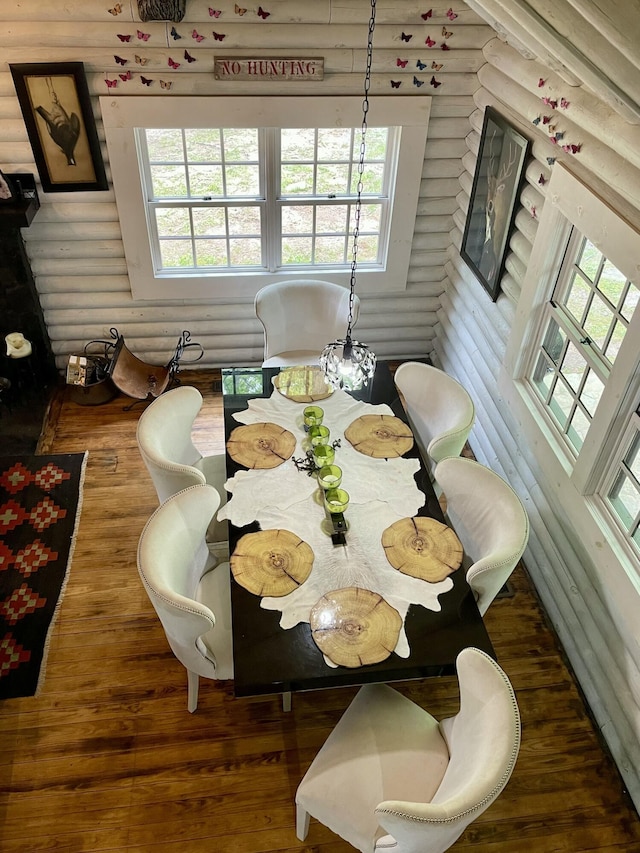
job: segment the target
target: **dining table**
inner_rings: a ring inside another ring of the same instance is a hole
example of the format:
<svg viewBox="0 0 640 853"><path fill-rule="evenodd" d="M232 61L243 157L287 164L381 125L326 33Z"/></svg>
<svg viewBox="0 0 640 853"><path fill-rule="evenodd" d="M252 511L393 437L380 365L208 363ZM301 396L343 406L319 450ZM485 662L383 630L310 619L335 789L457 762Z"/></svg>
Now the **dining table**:
<svg viewBox="0 0 640 853"><path fill-rule="evenodd" d="M326 396L293 392L289 384L292 368L232 367L221 370L227 456L227 500L217 516L228 521L232 572L231 603L235 696L244 697L454 675L457 654L468 645L483 650L495 659L496 655L466 577L462 556L438 578L424 579L398 569L393 551L407 525L420 532L419 542L430 541L423 526L428 524L457 541L447 524L417 442L413 439L389 364L380 360L367 386L355 392L327 387ZM302 412L309 403L322 407L335 449L335 464L343 468L343 487L351 497L344 515L346 530L327 513L311 460ZM359 448L354 428L377 420L400 435L388 451L367 440ZM248 571L265 545L282 563L284 588L273 587L273 580ZM257 442L282 456L263 466L246 454L256 429L277 432L277 443ZM364 613L363 619L344 620L343 629L355 631L355 637L347 638L347 659L339 646L346 637L325 632L324 623L338 620L352 606ZM358 657L358 643L364 639L358 632L372 633L371 653ZM393 648L378 649L391 629ZM349 652L351 638L355 642L356 658Z"/></svg>

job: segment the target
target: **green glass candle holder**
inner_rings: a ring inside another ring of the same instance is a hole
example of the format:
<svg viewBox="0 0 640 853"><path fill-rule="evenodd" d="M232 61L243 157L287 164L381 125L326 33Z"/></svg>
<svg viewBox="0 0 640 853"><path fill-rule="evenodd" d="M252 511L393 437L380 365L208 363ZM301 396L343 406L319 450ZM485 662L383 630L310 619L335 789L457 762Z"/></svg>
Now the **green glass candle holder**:
<svg viewBox="0 0 640 853"><path fill-rule="evenodd" d="M328 465L321 468L318 472L318 484L325 490L336 489L341 485L342 477L342 470L336 465Z"/></svg>
<svg viewBox="0 0 640 853"><path fill-rule="evenodd" d="M330 432L328 427L324 425L315 425L309 427L308 432L312 447L322 444L329 444Z"/></svg>
<svg viewBox="0 0 640 853"><path fill-rule="evenodd" d="M318 468L322 468L329 465L333 464L335 456L334 448L330 445L326 444L320 444L313 447L313 458L315 463Z"/></svg>
<svg viewBox="0 0 640 853"><path fill-rule="evenodd" d="M349 502L349 494L345 491L341 489L330 489L325 492L324 501L326 508L330 514L343 514L347 509Z"/></svg>
<svg viewBox="0 0 640 853"><path fill-rule="evenodd" d="M311 427L321 425L323 421L324 413L323 409L317 406L306 406L303 411L303 416L305 428L307 430Z"/></svg>

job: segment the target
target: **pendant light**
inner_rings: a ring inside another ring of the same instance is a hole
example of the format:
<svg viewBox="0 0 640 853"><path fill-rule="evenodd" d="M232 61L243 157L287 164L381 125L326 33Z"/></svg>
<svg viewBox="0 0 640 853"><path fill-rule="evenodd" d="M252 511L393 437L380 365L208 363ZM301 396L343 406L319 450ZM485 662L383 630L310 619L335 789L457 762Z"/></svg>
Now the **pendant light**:
<svg viewBox="0 0 640 853"><path fill-rule="evenodd" d="M354 223L352 257L350 277L350 290L348 320L346 337L332 342L325 347L320 356L320 364L328 381L332 386L349 390L357 390L367 385L375 372L376 356L366 345L352 339L353 310L355 291L358 244L362 203L363 177L366 146L367 117L369 108L369 97L376 5L376 0L371 0L371 14L369 22L366 67L364 86L363 113L358 168L357 196L354 211Z"/></svg>

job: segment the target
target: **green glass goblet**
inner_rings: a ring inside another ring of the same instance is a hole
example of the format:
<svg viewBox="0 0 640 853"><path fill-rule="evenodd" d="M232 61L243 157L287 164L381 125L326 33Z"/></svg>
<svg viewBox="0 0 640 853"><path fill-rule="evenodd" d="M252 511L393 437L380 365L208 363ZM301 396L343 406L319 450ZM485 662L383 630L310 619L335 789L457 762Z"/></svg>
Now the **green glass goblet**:
<svg viewBox="0 0 640 853"><path fill-rule="evenodd" d="M312 447L322 444L329 444L330 432L328 427L324 425L315 425L310 427L309 428L308 433Z"/></svg>
<svg viewBox="0 0 640 853"><path fill-rule="evenodd" d="M334 448L330 445L326 444L319 444L314 446L312 452L314 461L317 467L320 468L330 465L334 462L335 454Z"/></svg>
<svg viewBox="0 0 640 853"><path fill-rule="evenodd" d="M336 465L326 465L318 471L318 484L325 490L336 489L340 486L342 479L342 470Z"/></svg>
<svg viewBox="0 0 640 853"><path fill-rule="evenodd" d="M345 491L341 489L330 489L325 492L324 500L325 506L329 513L333 514L338 513L343 514L346 510L349 503L349 494Z"/></svg>
<svg viewBox="0 0 640 853"><path fill-rule="evenodd" d="M303 418L306 431L311 427L321 425L323 421L324 413L323 409L317 406L306 406L303 411Z"/></svg>

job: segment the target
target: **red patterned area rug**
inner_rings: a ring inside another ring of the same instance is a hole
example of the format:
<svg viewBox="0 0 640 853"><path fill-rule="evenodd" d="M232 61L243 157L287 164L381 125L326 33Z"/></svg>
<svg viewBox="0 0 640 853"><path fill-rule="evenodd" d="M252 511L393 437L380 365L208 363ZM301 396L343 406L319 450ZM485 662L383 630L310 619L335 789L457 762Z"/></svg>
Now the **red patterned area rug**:
<svg viewBox="0 0 640 853"><path fill-rule="evenodd" d="M36 695L44 678L48 641L62 597L71 560L80 513L83 481L87 454L77 453L42 456L0 457L0 699Z"/></svg>

